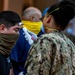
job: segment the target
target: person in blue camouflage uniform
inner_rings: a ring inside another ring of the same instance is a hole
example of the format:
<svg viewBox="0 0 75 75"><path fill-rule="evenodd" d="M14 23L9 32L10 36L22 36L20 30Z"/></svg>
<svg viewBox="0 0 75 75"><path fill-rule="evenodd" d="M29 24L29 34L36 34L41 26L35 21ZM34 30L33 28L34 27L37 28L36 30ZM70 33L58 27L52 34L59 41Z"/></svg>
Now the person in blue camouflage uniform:
<svg viewBox="0 0 75 75"><path fill-rule="evenodd" d="M62 1L53 5L48 9L47 13L43 19L44 26L46 33L46 34L40 36L32 45L29 51L29 55L28 56L25 64L25 68L27 68L27 74L25 75L75 75L75 46L70 39L63 34L63 30L65 29L69 22L74 16L75 10L74 11L75 6L72 2L68 1Z"/></svg>

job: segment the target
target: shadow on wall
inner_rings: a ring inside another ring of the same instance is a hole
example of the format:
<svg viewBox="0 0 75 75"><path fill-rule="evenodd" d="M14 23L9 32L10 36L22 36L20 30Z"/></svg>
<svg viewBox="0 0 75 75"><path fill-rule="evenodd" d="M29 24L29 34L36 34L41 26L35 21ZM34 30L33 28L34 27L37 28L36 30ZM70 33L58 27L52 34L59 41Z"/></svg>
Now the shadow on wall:
<svg viewBox="0 0 75 75"><path fill-rule="evenodd" d="M26 4L24 4L22 8L22 12L27 8L31 6L31 4L30 6L27 2Z"/></svg>
<svg viewBox="0 0 75 75"><path fill-rule="evenodd" d="M59 1L57 0L33 0L33 5L39 9L43 12L43 10L47 7L48 7L53 4Z"/></svg>

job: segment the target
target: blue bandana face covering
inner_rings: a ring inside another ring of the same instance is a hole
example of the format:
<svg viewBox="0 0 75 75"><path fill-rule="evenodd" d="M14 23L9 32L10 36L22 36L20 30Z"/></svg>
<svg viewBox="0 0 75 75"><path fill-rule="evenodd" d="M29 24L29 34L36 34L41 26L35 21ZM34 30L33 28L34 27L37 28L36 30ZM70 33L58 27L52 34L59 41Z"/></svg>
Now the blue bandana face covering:
<svg viewBox="0 0 75 75"><path fill-rule="evenodd" d="M72 34L73 30L72 28L68 28L67 31L68 34Z"/></svg>

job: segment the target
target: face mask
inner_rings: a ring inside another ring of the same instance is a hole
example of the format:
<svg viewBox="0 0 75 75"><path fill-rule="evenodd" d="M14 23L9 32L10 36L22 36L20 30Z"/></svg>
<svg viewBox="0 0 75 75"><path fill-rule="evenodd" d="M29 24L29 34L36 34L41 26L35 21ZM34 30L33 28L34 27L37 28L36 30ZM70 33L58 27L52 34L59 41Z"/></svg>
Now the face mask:
<svg viewBox="0 0 75 75"><path fill-rule="evenodd" d="M57 30L57 29L44 26L45 32L50 31Z"/></svg>
<svg viewBox="0 0 75 75"><path fill-rule="evenodd" d="M0 33L0 53L6 57L8 57L8 55L9 55L12 48L16 42L19 36L19 34L6 34Z"/></svg>
<svg viewBox="0 0 75 75"><path fill-rule="evenodd" d="M24 25L22 26L28 29L28 30L36 34L37 36L40 31L42 26L42 22L36 22L26 21L22 20L22 21Z"/></svg>

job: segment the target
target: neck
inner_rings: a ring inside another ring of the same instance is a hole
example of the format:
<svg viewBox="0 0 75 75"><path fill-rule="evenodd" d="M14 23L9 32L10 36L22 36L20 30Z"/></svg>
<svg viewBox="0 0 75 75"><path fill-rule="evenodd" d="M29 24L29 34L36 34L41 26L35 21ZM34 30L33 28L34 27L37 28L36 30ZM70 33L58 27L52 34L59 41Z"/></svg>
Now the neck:
<svg viewBox="0 0 75 75"><path fill-rule="evenodd" d="M62 29L55 27L45 27L46 34L47 33L49 33L53 31L58 30L60 31Z"/></svg>

